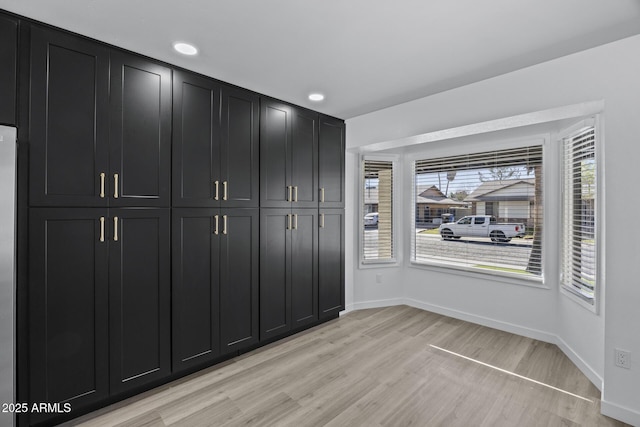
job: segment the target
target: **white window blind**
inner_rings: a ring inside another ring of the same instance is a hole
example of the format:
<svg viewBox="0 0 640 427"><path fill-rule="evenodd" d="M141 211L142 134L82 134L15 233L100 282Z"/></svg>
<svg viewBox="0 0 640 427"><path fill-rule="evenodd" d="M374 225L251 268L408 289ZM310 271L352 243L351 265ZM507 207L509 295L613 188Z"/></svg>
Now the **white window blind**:
<svg viewBox="0 0 640 427"><path fill-rule="evenodd" d="M515 275L526 278L542 277L543 186L542 145L532 146L462 155L418 160L414 164L414 212L412 261L497 274Z"/></svg>
<svg viewBox="0 0 640 427"><path fill-rule="evenodd" d="M363 174L363 205L362 258L364 262L371 262L390 261L394 259L393 212L393 162L382 160L369 160L365 159L362 166Z"/></svg>
<svg viewBox="0 0 640 427"><path fill-rule="evenodd" d="M564 184L563 193L563 243L562 266L562 284L564 288L577 295L588 303L594 305L595 297L597 270L597 246L595 229L597 217L597 190L596 143L595 129L592 125L582 129L569 137L563 139L563 180Z"/></svg>

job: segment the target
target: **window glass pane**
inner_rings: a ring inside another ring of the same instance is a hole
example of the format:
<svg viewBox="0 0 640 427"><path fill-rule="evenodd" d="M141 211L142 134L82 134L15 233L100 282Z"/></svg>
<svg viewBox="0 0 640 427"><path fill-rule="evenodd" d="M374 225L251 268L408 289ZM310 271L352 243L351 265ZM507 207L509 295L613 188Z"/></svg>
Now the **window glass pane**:
<svg viewBox="0 0 640 427"><path fill-rule="evenodd" d="M515 274L521 277L542 277L542 265L543 193L542 188L542 145L457 156L419 160L414 163L415 211L413 261L435 263L447 266L504 274Z"/></svg>
<svg viewBox="0 0 640 427"><path fill-rule="evenodd" d="M364 185L363 192L363 208L364 216L363 220L364 228L362 232L362 256L364 261L389 260L394 259L393 236L393 165L392 161L363 160Z"/></svg>

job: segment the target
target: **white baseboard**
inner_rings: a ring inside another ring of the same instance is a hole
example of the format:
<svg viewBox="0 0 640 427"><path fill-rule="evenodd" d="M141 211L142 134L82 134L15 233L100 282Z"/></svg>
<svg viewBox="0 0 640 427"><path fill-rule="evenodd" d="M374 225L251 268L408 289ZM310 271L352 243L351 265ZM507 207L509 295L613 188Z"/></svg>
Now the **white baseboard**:
<svg viewBox="0 0 640 427"><path fill-rule="evenodd" d="M605 400L601 400L601 413L604 415L626 423L635 426L640 426L640 413L635 411L628 408L622 407L612 403Z"/></svg>
<svg viewBox="0 0 640 427"><path fill-rule="evenodd" d="M603 380L591 366L582 359L579 354L574 351L560 336L556 336L556 341L555 343L561 350L574 364L594 385L598 390L602 391L603 384Z"/></svg>

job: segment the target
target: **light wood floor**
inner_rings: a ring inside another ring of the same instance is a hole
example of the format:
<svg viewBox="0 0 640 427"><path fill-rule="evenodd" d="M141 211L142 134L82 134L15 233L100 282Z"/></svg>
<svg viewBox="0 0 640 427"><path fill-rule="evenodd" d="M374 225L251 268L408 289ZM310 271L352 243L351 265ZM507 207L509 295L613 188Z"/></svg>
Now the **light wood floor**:
<svg viewBox="0 0 640 427"><path fill-rule="evenodd" d="M88 415L66 424L88 426L237 426L241 425L314 426L618 426L625 425L600 414L600 393L556 346L405 306L356 311L323 325Z"/></svg>

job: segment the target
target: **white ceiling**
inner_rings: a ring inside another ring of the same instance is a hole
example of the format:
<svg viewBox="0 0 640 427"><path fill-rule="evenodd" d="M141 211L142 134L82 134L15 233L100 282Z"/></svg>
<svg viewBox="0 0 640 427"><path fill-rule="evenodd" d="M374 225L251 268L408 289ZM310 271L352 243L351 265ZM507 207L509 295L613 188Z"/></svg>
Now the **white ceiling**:
<svg viewBox="0 0 640 427"><path fill-rule="evenodd" d="M239 0L0 0L0 8L85 35L284 100L345 119L508 72L537 63L636 34L640 34L640 0ZM196 45L201 51L196 57L184 57L171 50L174 41L185 41ZM312 90L326 94L325 102L313 103L306 98Z"/></svg>

